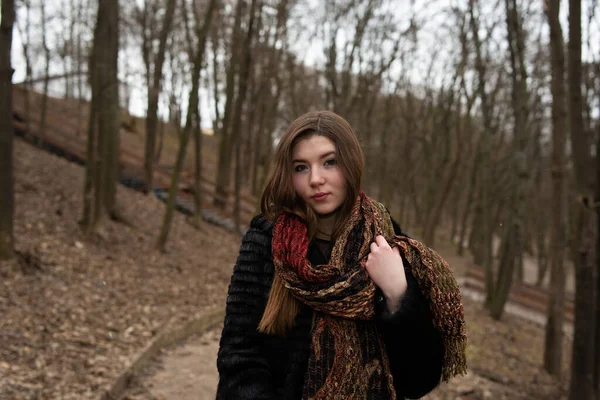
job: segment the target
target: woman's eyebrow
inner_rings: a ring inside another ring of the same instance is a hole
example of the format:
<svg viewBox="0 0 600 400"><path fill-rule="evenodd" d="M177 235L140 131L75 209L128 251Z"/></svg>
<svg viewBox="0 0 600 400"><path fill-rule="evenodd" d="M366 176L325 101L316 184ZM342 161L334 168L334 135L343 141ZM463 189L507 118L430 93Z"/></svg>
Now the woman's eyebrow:
<svg viewBox="0 0 600 400"><path fill-rule="evenodd" d="M331 151L326 153L325 153L319 157L319 159L323 159L331 156L336 154L336 152L335 151ZM307 163L307 161L303 159L294 159L293 158L292 163Z"/></svg>

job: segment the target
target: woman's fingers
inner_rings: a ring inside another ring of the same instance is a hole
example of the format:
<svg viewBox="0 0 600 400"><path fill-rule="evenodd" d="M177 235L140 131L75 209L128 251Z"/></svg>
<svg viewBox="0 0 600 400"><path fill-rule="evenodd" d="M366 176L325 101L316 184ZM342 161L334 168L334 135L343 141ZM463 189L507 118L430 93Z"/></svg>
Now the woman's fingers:
<svg viewBox="0 0 600 400"><path fill-rule="evenodd" d="M386 240L382 235L378 235L377 237L376 235L375 241L379 247L384 247L382 248L389 247L390 247Z"/></svg>
<svg viewBox="0 0 600 400"><path fill-rule="evenodd" d="M378 244L376 242L372 242L370 245L370 251L371 253L376 252L379 248Z"/></svg>

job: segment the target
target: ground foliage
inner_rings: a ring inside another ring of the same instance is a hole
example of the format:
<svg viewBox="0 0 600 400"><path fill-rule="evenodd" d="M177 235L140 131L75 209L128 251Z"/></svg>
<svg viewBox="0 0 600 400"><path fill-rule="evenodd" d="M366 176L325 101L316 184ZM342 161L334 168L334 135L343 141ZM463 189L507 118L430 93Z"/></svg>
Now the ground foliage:
<svg viewBox="0 0 600 400"><path fill-rule="evenodd" d="M239 236L212 225L205 225L198 232L180 214L174 219L167 254L153 250L164 212L164 205L157 199L123 187L118 188L118 204L129 224L107 222L96 236L85 238L78 224L81 213L84 169L18 140L15 144L15 185L16 199L15 236L19 260L0 266L0 399L78 399L95 397L121 373L135 355L166 325L178 325L224 303L226 289L239 245Z"/></svg>

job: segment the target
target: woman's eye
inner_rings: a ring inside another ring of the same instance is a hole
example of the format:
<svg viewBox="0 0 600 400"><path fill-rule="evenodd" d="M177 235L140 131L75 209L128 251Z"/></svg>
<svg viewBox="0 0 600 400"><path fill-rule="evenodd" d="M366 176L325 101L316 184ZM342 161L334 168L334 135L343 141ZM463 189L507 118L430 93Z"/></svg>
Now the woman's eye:
<svg viewBox="0 0 600 400"><path fill-rule="evenodd" d="M298 165L294 167L294 171L297 172L301 172L305 170L306 168L306 166L304 165Z"/></svg>
<svg viewBox="0 0 600 400"><path fill-rule="evenodd" d="M330 159L326 161L325 165L330 166L336 165L336 160L334 159Z"/></svg>

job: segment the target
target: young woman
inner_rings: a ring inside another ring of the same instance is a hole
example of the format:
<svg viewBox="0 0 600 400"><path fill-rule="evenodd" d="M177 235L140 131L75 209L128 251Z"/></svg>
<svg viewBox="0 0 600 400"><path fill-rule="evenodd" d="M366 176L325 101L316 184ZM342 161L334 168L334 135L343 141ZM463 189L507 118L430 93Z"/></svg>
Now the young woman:
<svg viewBox="0 0 600 400"><path fill-rule="evenodd" d="M361 189L364 159L360 145L350 125L334 112L320 111L304 114L292 123L282 137L275 152L274 165L262 196L262 214L254 218L243 240L228 292L226 314L217 363L220 376L216 399L240 400L251 399L388 399L419 398L453 375L466 372L465 352L466 336L460 292L448 265L432 250L403 234L384 206L364 194Z"/></svg>

